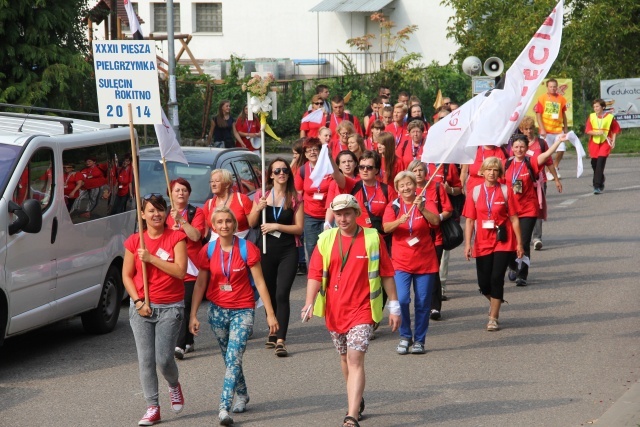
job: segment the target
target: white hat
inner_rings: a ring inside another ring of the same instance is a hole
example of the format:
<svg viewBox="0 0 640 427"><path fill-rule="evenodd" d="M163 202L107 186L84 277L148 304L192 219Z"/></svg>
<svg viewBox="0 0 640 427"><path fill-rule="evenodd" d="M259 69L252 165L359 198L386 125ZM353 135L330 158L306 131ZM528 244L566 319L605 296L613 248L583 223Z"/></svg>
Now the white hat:
<svg viewBox="0 0 640 427"><path fill-rule="evenodd" d="M334 212L337 211L349 208L353 208L356 212L359 217L361 214L361 209L356 199L353 195L349 194L340 194L335 197L330 205L330 207Z"/></svg>

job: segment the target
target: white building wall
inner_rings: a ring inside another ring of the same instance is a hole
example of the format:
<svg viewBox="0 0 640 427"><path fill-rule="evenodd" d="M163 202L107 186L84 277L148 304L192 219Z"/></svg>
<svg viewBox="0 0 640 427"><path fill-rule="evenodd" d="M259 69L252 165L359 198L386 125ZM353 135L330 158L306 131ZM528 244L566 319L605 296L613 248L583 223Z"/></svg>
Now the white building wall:
<svg viewBox="0 0 640 427"><path fill-rule="evenodd" d="M379 24L370 21L368 13L308 12L321 0L222 0L223 33L195 33L195 1L188 0L174 1L181 4L180 33L193 35L189 47L199 62L216 59L227 59L233 54L249 59L264 58L316 59L319 52L356 51L347 45L346 39L363 35L368 31L379 37ZM440 0L395 0L383 10L396 24L396 31L411 23L420 26L417 32L406 45L409 51L421 52L425 65L434 60L442 64L447 63L456 49L455 43L446 38L447 21L454 11L440 5ZM138 0L138 15L145 21L141 26L146 36L153 30L152 1ZM158 43L159 55L167 59L167 41ZM101 37L104 33L103 28L96 28L96 36ZM371 51L378 51L377 39ZM178 41L175 47L177 52L181 46ZM181 59L189 58L184 54Z"/></svg>

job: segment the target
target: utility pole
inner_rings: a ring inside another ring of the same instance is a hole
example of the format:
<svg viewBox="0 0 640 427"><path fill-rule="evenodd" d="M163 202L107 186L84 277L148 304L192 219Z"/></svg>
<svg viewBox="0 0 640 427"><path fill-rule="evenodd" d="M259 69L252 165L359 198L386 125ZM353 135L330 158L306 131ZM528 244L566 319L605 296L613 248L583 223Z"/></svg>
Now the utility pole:
<svg viewBox="0 0 640 427"><path fill-rule="evenodd" d="M166 0L167 14L167 25L168 57L169 91L168 114L168 118L175 132L177 140L180 144L179 120L177 99L176 90L175 61L174 30L174 17L173 0Z"/></svg>
<svg viewBox="0 0 640 427"><path fill-rule="evenodd" d="M117 12L117 0L110 0L109 4L110 12L109 26L110 32L110 40L118 40L118 30L117 21L118 17Z"/></svg>

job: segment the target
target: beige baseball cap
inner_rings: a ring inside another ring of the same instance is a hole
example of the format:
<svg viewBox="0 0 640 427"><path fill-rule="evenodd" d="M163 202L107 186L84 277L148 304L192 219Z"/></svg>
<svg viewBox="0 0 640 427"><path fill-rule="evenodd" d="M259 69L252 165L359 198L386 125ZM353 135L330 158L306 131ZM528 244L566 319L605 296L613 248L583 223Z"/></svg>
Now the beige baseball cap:
<svg viewBox="0 0 640 427"><path fill-rule="evenodd" d="M335 197L330 205L330 207L334 212L337 211L349 208L353 208L356 212L359 217L361 214L361 209L356 199L353 195L349 194L340 194Z"/></svg>

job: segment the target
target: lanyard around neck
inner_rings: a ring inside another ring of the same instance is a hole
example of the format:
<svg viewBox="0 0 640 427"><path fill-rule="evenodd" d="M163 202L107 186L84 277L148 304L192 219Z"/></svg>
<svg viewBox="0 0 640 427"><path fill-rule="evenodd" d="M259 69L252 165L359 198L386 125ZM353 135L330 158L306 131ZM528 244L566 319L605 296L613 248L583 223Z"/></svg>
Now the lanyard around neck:
<svg viewBox="0 0 640 427"><path fill-rule="evenodd" d="M285 197L283 197L282 202L276 214L275 192L276 191L272 190L272 204L273 202L272 208L275 222L277 222L279 218L281 215L282 211L285 201Z"/></svg>
<svg viewBox="0 0 640 427"><path fill-rule="evenodd" d="M220 243L220 262L223 275L226 277L228 284L230 281L231 267L231 263L232 259L234 246L235 242L235 235L232 240L232 242L231 249L229 253L227 267L226 271L225 272L224 257L224 252L222 248L222 243Z"/></svg>
<svg viewBox="0 0 640 427"><path fill-rule="evenodd" d="M342 261L341 265L340 272L342 272L347 262L350 251L354 243L359 232L360 227L356 225L356 231L352 237L352 239L346 254L343 253L342 239L342 235L339 236L339 246L340 256Z"/></svg>
<svg viewBox="0 0 640 427"><path fill-rule="evenodd" d="M494 190L491 196L491 200L489 200L489 196L487 188L485 183L483 185L485 192L485 198L488 210L488 216L490 220L491 218L491 212L493 204L496 191L496 187L494 185Z"/></svg>
<svg viewBox="0 0 640 427"><path fill-rule="evenodd" d="M411 214L408 222L409 232L411 236L412 234L413 229L413 225L414 215L413 210L411 210ZM403 205L403 211L405 215L407 212L407 206L406 202L402 201Z"/></svg>

